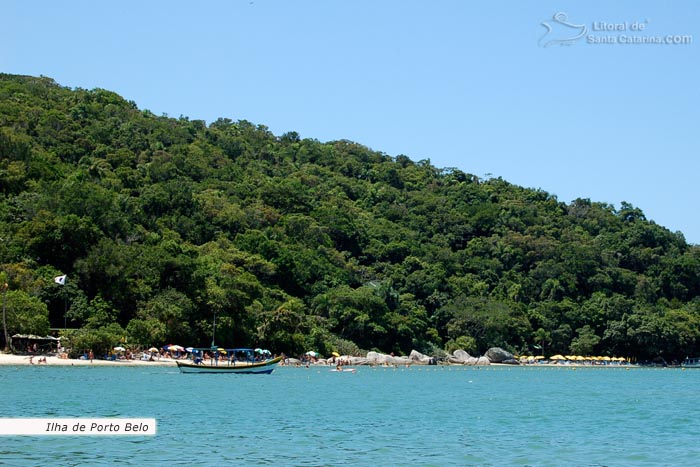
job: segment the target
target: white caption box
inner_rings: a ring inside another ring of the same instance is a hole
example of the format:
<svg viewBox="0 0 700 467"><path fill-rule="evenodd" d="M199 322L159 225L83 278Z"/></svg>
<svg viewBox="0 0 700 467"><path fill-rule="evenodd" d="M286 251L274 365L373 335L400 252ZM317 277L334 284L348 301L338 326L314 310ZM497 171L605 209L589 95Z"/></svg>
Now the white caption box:
<svg viewBox="0 0 700 467"><path fill-rule="evenodd" d="M156 434L156 420L152 418L0 418L0 436L24 435L37 436L45 435L56 436L86 436L152 436Z"/></svg>

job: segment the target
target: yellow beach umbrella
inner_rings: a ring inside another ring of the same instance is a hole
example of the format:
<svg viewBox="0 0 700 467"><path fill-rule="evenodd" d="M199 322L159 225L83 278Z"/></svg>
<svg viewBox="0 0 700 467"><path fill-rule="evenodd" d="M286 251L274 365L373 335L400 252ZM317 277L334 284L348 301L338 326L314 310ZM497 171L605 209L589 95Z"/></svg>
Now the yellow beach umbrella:
<svg viewBox="0 0 700 467"><path fill-rule="evenodd" d="M567 359L563 356L561 355L556 355L551 357L550 356L550 360L565 360Z"/></svg>
<svg viewBox="0 0 700 467"><path fill-rule="evenodd" d="M334 351L333 353L332 351L332 355L335 357L340 357L340 354L338 352Z"/></svg>

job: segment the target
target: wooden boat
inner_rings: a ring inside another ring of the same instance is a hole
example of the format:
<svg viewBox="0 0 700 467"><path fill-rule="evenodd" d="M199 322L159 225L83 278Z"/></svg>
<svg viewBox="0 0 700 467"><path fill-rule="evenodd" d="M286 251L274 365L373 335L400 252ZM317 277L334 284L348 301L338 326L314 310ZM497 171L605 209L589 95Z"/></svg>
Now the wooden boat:
<svg viewBox="0 0 700 467"><path fill-rule="evenodd" d="M267 358L261 360L256 358L256 353L254 349L242 348L235 349L223 349L212 352L211 358L196 357L192 360L182 361L176 361L178 367L181 373L226 373L249 374L271 374L283 357ZM199 352L209 351L211 349L193 349L195 355Z"/></svg>

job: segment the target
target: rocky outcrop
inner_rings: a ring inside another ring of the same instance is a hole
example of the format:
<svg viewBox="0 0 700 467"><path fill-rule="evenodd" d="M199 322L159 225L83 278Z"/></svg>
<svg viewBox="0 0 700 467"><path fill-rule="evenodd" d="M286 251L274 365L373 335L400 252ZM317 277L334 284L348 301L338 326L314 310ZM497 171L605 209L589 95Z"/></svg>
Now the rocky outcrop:
<svg viewBox="0 0 700 467"><path fill-rule="evenodd" d="M416 350L412 350L408 358L409 358L412 363L417 364L425 365L434 364L434 360L432 358L418 352Z"/></svg>
<svg viewBox="0 0 700 467"><path fill-rule="evenodd" d="M454 364L471 366L475 366L490 365L491 361L485 356L479 357L474 357L469 355L466 351L462 350L456 350L448 359L449 363Z"/></svg>
<svg viewBox="0 0 700 467"><path fill-rule="evenodd" d="M501 348L493 347L488 349L485 356L491 363L510 364L519 364L519 363L510 352L508 352Z"/></svg>
<svg viewBox="0 0 700 467"><path fill-rule="evenodd" d="M424 365L435 364L436 362L434 358L430 357L413 350L409 356L396 356L384 354L377 352L371 351L367 353L367 356L362 363L356 363L359 364L382 365L394 365L398 366L415 365Z"/></svg>
<svg viewBox="0 0 700 467"><path fill-rule="evenodd" d="M349 365L382 365L397 366L420 365L433 365L437 364L437 360L433 357L425 355L413 349L408 356L395 356L372 351L368 352L366 357L345 356L341 356L339 360L344 364ZM512 354L500 348L495 347L489 349L483 357L476 357L472 356L467 352L460 349L455 351L447 358L450 364L473 366L489 365L493 363L506 364L519 364ZM314 363L328 365L336 363L336 359L329 360L323 359L319 359ZM292 359L287 359L284 364L297 365L301 364L300 360Z"/></svg>
<svg viewBox="0 0 700 467"><path fill-rule="evenodd" d="M356 365L354 366L362 365L366 365L371 364L368 358L364 357L359 357L350 356L346 357L342 357L350 364L348 365Z"/></svg>
<svg viewBox="0 0 700 467"><path fill-rule="evenodd" d="M453 351L453 354L448 357L448 362L454 364L468 364L466 363L475 357L470 356L467 352L461 349Z"/></svg>
<svg viewBox="0 0 700 467"><path fill-rule="evenodd" d="M394 357L390 356L391 355L384 354L377 352L372 351L368 352L366 357L367 361L371 364L381 365L388 364L395 364Z"/></svg>
<svg viewBox="0 0 700 467"><path fill-rule="evenodd" d="M460 349L455 351L448 358L449 363L453 364L470 365L488 365L496 363L499 364L519 364L512 354L500 348L495 347L487 350L484 356L478 358L471 356L465 351Z"/></svg>

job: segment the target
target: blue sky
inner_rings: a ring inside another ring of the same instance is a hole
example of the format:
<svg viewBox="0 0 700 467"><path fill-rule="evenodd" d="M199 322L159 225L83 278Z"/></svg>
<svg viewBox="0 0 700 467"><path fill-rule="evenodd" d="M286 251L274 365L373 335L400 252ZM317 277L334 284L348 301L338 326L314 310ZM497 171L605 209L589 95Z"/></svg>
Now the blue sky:
<svg viewBox="0 0 700 467"><path fill-rule="evenodd" d="M700 130L700 7L690 0L667 3L647 1L406 1L343 1L239 0L196 2L164 0L114 2L6 0L0 6L4 24L0 31L0 70L9 73L50 76L63 86L110 89L154 113L210 121L220 118L243 119L268 126L276 135L293 130L321 141L349 139L394 156L404 154L415 160L428 159L438 167L455 167L481 177L501 177L514 184L545 190L565 203L581 197L618 206L624 200L643 210L647 218L674 231L681 231L690 243L700 244L700 219L696 206L700 193ZM633 40L662 40L662 44L628 43Z"/></svg>

